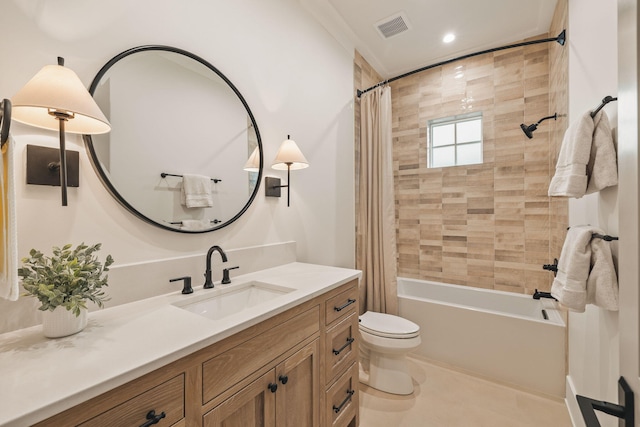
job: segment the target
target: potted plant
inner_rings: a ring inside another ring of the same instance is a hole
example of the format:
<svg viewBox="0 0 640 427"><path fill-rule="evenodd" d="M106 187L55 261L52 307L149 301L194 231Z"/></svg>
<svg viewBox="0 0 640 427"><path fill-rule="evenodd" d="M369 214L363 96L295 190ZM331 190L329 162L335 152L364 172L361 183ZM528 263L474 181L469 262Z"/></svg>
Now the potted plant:
<svg viewBox="0 0 640 427"><path fill-rule="evenodd" d="M23 295L37 297L41 304L39 310L43 311L43 332L46 337L59 337L73 334L82 330L87 325L87 301L91 301L101 307L108 298L102 288L107 286L108 276L104 274L113 262L113 258L109 254L103 266L94 253L102 248L100 243L90 246L81 243L73 250L70 243L61 248L53 247L53 256L46 256L40 251L32 249L28 257L22 259L23 266L18 269L18 274L21 278L25 291Z"/></svg>

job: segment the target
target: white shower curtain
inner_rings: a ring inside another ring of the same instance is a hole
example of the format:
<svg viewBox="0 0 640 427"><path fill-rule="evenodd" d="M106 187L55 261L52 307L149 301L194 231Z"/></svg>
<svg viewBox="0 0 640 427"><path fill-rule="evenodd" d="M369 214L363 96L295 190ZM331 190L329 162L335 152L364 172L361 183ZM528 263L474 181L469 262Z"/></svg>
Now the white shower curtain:
<svg viewBox="0 0 640 427"><path fill-rule="evenodd" d="M357 242L356 267L362 271L362 280L360 288L360 312L369 311L397 314L396 245L394 186L393 179L391 98L391 88L387 86L377 88L362 95L360 103L361 113L359 167L358 175L359 205L357 216Z"/></svg>

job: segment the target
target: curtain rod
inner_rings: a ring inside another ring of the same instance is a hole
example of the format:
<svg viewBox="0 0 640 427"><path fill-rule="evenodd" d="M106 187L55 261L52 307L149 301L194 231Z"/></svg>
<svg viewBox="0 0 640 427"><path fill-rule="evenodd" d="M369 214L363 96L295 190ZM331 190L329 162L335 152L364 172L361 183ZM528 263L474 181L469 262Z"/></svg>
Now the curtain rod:
<svg viewBox="0 0 640 427"><path fill-rule="evenodd" d="M512 48L555 41L561 45L564 46L566 39L566 30L564 30L556 37L530 41L493 48L477 52L464 55L427 66L403 74L383 81L371 87L364 90L357 90L357 97L360 98L362 94L381 86L411 75L433 68L451 63L457 61L484 54Z"/></svg>

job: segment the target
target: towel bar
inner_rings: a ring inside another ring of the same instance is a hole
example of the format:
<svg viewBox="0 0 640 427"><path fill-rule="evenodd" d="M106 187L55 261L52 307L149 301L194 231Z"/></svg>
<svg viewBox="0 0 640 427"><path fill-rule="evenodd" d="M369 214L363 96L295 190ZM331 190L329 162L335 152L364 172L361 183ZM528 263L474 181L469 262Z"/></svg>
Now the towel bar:
<svg viewBox="0 0 640 427"><path fill-rule="evenodd" d="M620 238L613 236L607 235L603 235L596 233L592 233L592 239L595 238L600 238L606 241L620 240L618 239ZM572 227L567 227L567 231L568 230Z"/></svg>
<svg viewBox="0 0 640 427"><path fill-rule="evenodd" d="M161 177L164 178L168 176L179 177L183 178L183 175L173 174L162 172L160 173ZM215 178L211 178L211 180L215 183L221 182L223 180Z"/></svg>
<svg viewBox="0 0 640 427"><path fill-rule="evenodd" d="M212 219L214 220L210 220L210 223L215 224L217 224L223 221L216 219ZM170 222L170 224L175 225L181 225L184 223L181 221L177 221L175 222Z"/></svg>
<svg viewBox="0 0 640 427"><path fill-rule="evenodd" d="M597 234L598 233L593 233L592 236L592 238L599 238L604 240L607 241L619 240L619 238L614 236Z"/></svg>

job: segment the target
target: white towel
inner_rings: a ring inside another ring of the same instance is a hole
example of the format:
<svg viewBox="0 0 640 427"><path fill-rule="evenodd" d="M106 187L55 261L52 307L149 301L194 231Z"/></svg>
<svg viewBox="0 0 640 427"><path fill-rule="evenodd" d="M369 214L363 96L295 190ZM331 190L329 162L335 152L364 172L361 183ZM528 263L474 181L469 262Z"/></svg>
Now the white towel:
<svg viewBox="0 0 640 427"><path fill-rule="evenodd" d="M584 226L574 226L569 229L563 246L558 265L558 273L552 284L551 293L562 306L576 312L584 312L586 304L594 304L602 308L613 311L618 311L618 281L610 246L611 243L600 238L593 237L593 233L602 235L606 234L599 228L586 225Z"/></svg>
<svg viewBox="0 0 640 427"><path fill-rule="evenodd" d="M13 301L17 300L19 296L18 277L17 272L18 266L16 213L15 198L14 167L14 159L15 141L10 137L2 149L2 160L0 163L0 201L1 205L0 212L1 219L0 226L0 297Z"/></svg>
<svg viewBox="0 0 640 427"><path fill-rule="evenodd" d="M585 195L588 181L586 169L589 162L594 129L594 120L587 111L578 121L571 124L565 133L556 166L555 174L551 181L548 192L548 196L562 196L579 198Z"/></svg>
<svg viewBox="0 0 640 427"><path fill-rule="evenodd" d="M607 310L614 311L618 311L619 307L617 274L614 265L611 249L611 243L600 238L593 238L590 245L591 251L591 269L587 283L587 303L593 304ZM596 231L600 234L604 234L602 231Z"/></svg>
<svg viewBox="0 0 640 427"><path fill-rule="evenodd" d="M182 224L181 228L182 230L197 231L204 230L210 228L210 221L206 220L186 219L188 220L182 220Z"/></svg>
<svg viewBox="0 0 640 427"><path fill-rule="evenodd" d="M591 255L590 244L594 230L591 226L575 226L570 228L565 239L559 261L557 274L553 282L551 289L552 296L556 298L561 305L571 310L579 312L584 312L587 299L587 280L589 275L591 260Z"/></svg>
<svg viewBox="0 0 640 427"><path fill-rule="evenodd" d="M593 119L594 123L594 131L589 162L587 165L587 173L588 181L586 194L590 194L611 186L617 185L618 181L617 162L617 156L609 120L605 111L601 110Z"/></svg>
<svg viewBox="0 0 640 427"><path fill-rule="evenodd" d="M183 179L181 195L182 204L189 208L213 207L212 186L212 182L210 177L200 175L184 174Z"/></svg>

